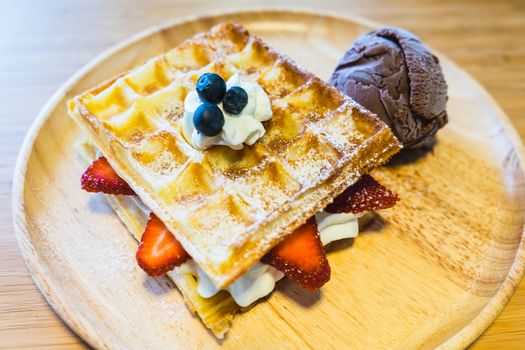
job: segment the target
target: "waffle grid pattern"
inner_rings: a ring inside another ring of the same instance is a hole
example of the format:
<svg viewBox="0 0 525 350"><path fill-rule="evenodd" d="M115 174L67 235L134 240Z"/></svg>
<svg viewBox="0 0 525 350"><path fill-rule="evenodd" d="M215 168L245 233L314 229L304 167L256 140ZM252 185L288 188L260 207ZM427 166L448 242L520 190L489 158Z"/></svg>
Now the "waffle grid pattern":
<svg viewBox="0 0 525 350"><path fill-rule="evenodd" d="M294 198L315 187L340 171L367 140L385 127L381 122L360 110L352 100L339 93L318 78L302 69L236 24L227 23L214 27L210 32L196 36L165 54L152 59L132 71L77 97L69 107L73 116L77 110L94 137L93 141L99 148L106 139L109 147L116 155L107 159L121 158L115 169L140 181L135 181L155 198L171 219L167 223L190 253L206 269L207 263L219 265L229 260L232 251L245 244L247 253L255 249L247 238L262 222L292 203ZM266 133L254 146L236 151L220 145L204 151L195 150L184 138L182 132L183 105L186 94L194 88L200 75L207 72L217 73L226 80L235 73L259 83L270 97L274 117L265 123ZM220 274L217 268L211 275Z"/></svg>

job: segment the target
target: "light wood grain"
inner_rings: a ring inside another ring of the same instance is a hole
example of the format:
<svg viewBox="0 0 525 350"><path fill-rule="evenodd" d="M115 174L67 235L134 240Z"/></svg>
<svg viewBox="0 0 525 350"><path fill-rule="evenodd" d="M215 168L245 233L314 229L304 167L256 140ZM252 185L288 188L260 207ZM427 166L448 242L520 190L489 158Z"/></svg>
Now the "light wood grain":
<svg viewBox="0 0 525 350"><path fill-rule="evenodd" d="M15 176L14 201L15 227L21 247L35 281L49 302L67 323L90 344L100 348L166 348L175 345L185 348L215 347L232 348L289 346L318 348L326 345L336 348L352 345L357 348L428 348L440 345L446 348L462 348L475 339L505 306L523 273L525 252L521 246L525 211L523 187L523 146L503 113L478 84L448 60L441 58L448 84L450 125L440 134L440 141L433 152L409 163L402 159L378 171L378 176L405 199L395 209L384 213L384 223L351 244L341 242L329 258L335 277L319 293L310 294L285 281L267 301L237 317L226 340L218 343L187 310L179 293L168 283L145 278L133 259L135 244L115 216L100 199L78 190L78 179L83 167L72 145L81 137L65 112L65 101L93 84L139 64L214 24L229 20L239 21L277 48L293 54L298 62L326 79L350 40L374 27L373 23L298 12L260 11L217 16L170 25L141 34L92 62L50 100L26 139ZM137 329L149 329L139 337L134 336Z"/></svg>
<svg viewBox="0 0 525 350"><path fill-rule="evenodd" d="M0 239L2 250L0 269L0 347L30 346L74 348L80 341L62 326L35 289L20 257L12 234L11 215L9 208L10 184L14 162L22 138L36 113L57 87L82 64L109 45L139 30L179 16L220 8L225 9L235 7L233 3L224 2L214 5L193 2L174 5L171 1L140 4L136 2L69 2L57 1L52 3L2 2L0 46L1 113L2 117L2 192L2 232ZM468 1L448 3L433 1L422 3L411 1L379 1L355 2L329 2L328 6L348 14L358 13L386 23L403 26L417 33L427 42L458 62L484 84L502 105L520 131L524 136L522 113L524 105L523 94L525 44L521 39L525 31L524 5L519 1L493 2ZM525 338L525 293L522 286L507 309L474 347L483 348L505 344L506 348L519 348Z"/></svg>

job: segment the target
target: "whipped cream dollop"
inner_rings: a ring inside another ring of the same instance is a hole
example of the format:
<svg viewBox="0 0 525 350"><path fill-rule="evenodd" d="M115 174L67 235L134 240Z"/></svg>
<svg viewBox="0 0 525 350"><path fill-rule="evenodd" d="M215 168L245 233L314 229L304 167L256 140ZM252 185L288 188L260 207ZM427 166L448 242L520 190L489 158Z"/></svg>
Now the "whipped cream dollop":
<svg viewBox="0 0 525 350"><path fill-rule="evenodd" d="M355 238L359 232L359 224L358 220L363 214L341 213L330 213L323 211L315 215L320 237L323 245L326 245L334 241L349 238Z"/></svg>
<svg viewBox="0 0 525 350"><path fill-rule="evenodd" d="M248 96L248 100L247 104L243 109L240 114L232 114L225 112L221 102L217 105L223 113L225 122L222 130L218 135L211 137L206 136L200 133L194 128L193 117L195 111L202 103L196 90L189 92L184 101L183 132L186 139L194 148L202 150L210 147L214 145L221 145L228 146L235 150L241 150L245 145L252 145L265 134L265 129L262 122L268 120L272 117L272 112L270 100L263 88L257 83L235 74L226 83L228 89L233 86L238 86L244 89Z"/></svg>
<svg viewBox="0 0 525 350"><path fill-rule="evenodd" d="M248 306L257 300L267 295L272 292L277 281L284 277L283 273L269 265L258 262L253 266L234 282L223 289L228 291L238 305L244 307ZM178 272L191 274L197 278L198 282L197 290L200 296L204 298L208 298L213 296L219 292L221 288L216 287L207 275L193 260L189 260L178 268Z"/></svg>
<svg viewBox="0 0 525 350"><path fill-rule="evenodd" d="M249 269L233 283L223 289L229 292L237 304L243 307L248 306L257 300L271 293L275 287L276 282L285 276L283 273L271 266L259 262ZM361 215L357 215L349 213L333 214L324 211L316 214L318 228L323 245L327 245L333 241L348 238L357 237L359 229L358 219ZM206 274L192 259L177 268L177 273L189 273L196 277L198 281L197 291L202 297L207 298L211 297L218 293L221 289L216 287L211 280Z"/></svg>

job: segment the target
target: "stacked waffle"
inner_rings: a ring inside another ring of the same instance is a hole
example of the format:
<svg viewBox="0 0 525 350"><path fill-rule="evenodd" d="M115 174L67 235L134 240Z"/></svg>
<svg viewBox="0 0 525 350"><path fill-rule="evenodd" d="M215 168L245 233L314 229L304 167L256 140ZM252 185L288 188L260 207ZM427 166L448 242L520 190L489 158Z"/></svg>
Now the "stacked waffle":
<svg viewBox="0 0 525 350"><path fill-rule="evenodd" d="M69 104L70 114L86 134L89 141L82 149L86 159L94 159L96 152L101 152L115 171L134 191L137 197L111 196L110 203L138 240L146 224L149 211L153 211L216 286L223 287L232 283L288 235L325 207L370 169L384 162L401 148L388 127L357 104L271 48L260 39L251 35L240 25L227 23L216 26L209 32L195 36L168 52L150 60L143 65L104 83L74 98ZM266 133L252 146L237 151L221 145L202 150L195 149L183 136L182 119L186 94L194 89L198 78L209 71L227 79L235 74L260 84L270 98L273 117L265 123ZM225 291L205 300L197 294L195 278L174 271L170 275L182 291L188 304L218 336L222 336L238 307Z"/></svg>

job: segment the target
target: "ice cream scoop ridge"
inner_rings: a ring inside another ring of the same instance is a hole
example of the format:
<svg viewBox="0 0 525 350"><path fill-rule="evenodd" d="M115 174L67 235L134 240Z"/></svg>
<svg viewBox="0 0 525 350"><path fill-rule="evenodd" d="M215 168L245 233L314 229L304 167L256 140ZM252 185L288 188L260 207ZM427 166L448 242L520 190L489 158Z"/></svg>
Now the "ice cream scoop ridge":
<svg viewBox="0 0 525 350"><path fill-rule="evenodd" d="M446 111L447 87L439 61L415 35L402 29L391 27L385 27L366 34L357 39L338 64L330 80L333 86L376 114L391 127L394 133L405 147L413 148L432 144L436 132L447 123L448 119Z"/></svg>

